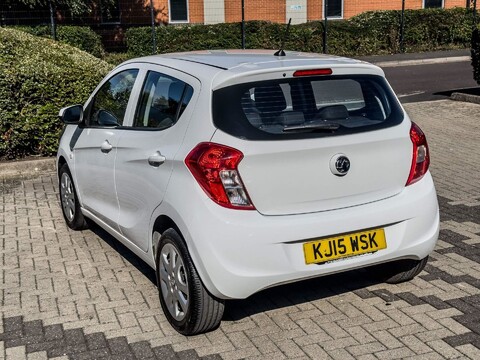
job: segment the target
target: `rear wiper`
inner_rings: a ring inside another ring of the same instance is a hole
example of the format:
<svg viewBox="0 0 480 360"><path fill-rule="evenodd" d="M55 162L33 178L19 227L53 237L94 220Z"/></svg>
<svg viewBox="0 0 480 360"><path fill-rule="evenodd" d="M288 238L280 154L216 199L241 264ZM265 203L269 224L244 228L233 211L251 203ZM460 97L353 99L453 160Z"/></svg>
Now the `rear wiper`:
<svg viewBox="0 0 480 360"><path fill-rule="evenodd" d="M341 125L337 123L327 123L323 124L317 124L301 125L297 125L284 127L283 132L304 131L334 131L339 129L342 125Z"/></svg>

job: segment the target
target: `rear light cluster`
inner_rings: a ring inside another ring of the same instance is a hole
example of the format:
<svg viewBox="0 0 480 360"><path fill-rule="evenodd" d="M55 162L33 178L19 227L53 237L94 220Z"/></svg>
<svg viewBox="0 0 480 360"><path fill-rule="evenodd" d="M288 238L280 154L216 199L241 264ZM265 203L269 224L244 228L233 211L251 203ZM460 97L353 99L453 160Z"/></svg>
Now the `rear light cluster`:
<svg viewBox="0 0 480 360"><path fill-rule="evenodd" d="M407 181L406 186L413 184L421 179L425 175L428 170L430 162L429 150L427 142L425 135L418 125L412 122L410 133L410 138L413 144L413 152L412 163L410 173Z"/></svg>
<svg viewBox="0 0 480 360"><path fill-rule="evenodd" d="M199 184L211 199L223 207L238 209L254 210L254 207L248 195L238 172L238 166L244 155L239 151L233 148L213 143L200 143L189 153L185 160L187 167Z"/></svg>

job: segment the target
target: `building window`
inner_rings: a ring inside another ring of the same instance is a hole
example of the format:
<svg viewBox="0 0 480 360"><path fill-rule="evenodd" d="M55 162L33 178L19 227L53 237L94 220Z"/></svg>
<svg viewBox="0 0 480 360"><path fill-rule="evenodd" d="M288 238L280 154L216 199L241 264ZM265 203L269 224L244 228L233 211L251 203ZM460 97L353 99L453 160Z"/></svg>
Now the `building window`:
<svg viewBox="0 0 480 360"><path fill-rule="evenodd" d="M326 14L327 18L343 18L343 0L325 0L327 5ZM325 8L323 9L324 13L325 13Z"/></svg>
<svg viewBox="0 0 480 360"><path fill-rule="evenodd" d="M188 0L169 0L169 12L170 22L189 22L188 11Z"/></svg>
<svg viewBox="0 0 480 360"><path fill-rule="evenodd" d="M444 4L442 3L445 1L441 0L424 0L424 8L443 8Z"/></svg>
<svg viewBox="0 0 480 360"><path fill-rule="evenodd" d="M120 23L120 12L119 1L117 0L109 0L105 1L101 1L100 6L101 4L101 22L104 23Z"/></svg>

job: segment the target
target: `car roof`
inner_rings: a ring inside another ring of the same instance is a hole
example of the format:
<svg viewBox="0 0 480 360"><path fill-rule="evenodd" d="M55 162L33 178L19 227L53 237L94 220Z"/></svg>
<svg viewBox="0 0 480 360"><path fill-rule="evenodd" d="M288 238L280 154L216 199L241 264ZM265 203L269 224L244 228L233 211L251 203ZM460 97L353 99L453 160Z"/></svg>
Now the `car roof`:
<svg viewBox="0 0 480 360"><path fill-rule="evenodd" d="M275 50L251 50L233 49L231 50L209 50L173 53L149 56L130 60L126 63L137 62L144 62L168 66L195 76L201 80L211 80L214 88L230 80L255 73L270 72L296 69L319 68L339 68L350 69L354 74L356 69L362 69L362 72L383 76L383 70L373 65L359 60L331 55L290 51L285 51L285 56L275 56Z"/></svg>

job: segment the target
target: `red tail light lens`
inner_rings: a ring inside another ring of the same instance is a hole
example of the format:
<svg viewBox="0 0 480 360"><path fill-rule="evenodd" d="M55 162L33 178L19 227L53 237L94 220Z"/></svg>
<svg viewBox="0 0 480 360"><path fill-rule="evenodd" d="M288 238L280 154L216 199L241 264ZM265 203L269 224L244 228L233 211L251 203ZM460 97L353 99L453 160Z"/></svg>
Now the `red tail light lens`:
<svg viewBox="0 0 480 360"><path fill-rule="evenodd" d="M220 205L229 208L251 210L255 209L246 191L237 169L238 165L243 158L243 154L239 151L233 148L213 143L200 143L189 153L185 160L187 167L199 184L211 199Z"/></svg>
<svg viewBox="0 0 480 360"><path fill-rule="evenodd" d="M332 69L326 68L325 69L321 69L303 70L299 70L295 71L293 75L294 77L307 76L327 75L331 75L332 73Z"/></svg>
<svg viewBox="0 0 480 360"><path fill-rule="evenodd" d="M425 175L428 170L430 162L429 150L427 142L425 135L418 125L412 122L410 133L410 138L413 144L413 152L412 163L410 173L407 181L406 186L413 184L421 179Z"/></svg>

